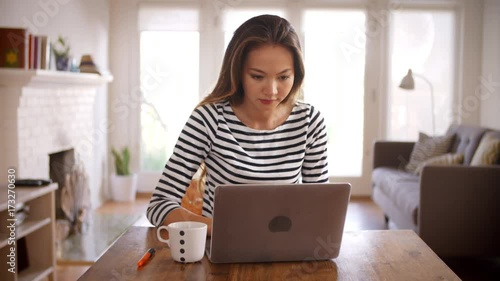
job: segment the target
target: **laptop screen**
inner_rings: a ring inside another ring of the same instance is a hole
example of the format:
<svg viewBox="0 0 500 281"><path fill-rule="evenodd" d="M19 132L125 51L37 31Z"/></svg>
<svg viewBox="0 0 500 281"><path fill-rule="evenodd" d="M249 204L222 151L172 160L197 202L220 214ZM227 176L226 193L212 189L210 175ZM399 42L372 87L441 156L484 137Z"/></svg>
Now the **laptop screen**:
<svg viewBox="0 0 500 281"><path fill-rule="evenodd" d="M216 188L214 200L212 238L206 243L209 248L207 254L210 260L216 263L292 261L310 259L331 259L337 257L339 253L351 187L348 183L325 183L323 184L258 184L222 185Z"/></svg>

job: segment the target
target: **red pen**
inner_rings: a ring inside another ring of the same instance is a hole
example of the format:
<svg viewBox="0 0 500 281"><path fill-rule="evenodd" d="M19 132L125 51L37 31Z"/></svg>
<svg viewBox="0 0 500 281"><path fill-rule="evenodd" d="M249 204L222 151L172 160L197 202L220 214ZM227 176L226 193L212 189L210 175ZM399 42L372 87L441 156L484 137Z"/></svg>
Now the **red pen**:
<svg viewBox="0 0 500 281"><path fill-rule="evenodd" d="M137 263L138 267L142 267L144 265L153 257L155 253L155 249L154 248L150 248L142 257Z"/></svg>

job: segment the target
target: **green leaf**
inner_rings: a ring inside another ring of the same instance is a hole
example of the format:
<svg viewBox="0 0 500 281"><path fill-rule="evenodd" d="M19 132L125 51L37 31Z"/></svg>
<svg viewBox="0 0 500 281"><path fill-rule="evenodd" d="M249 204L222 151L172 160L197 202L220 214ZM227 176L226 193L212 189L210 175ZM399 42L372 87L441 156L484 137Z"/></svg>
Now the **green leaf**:
<svg viewBox="0 0 500 281"><path fill-rule="evenodd" d="M122 152L123 156L123 168L125 176L130 174L129 170L130 154L129 149L126 147L125 147Z"/></svg>
<svg viewBox="0 0 500 281"><path fill-rule="evenodd" d="M130 152L127 146L120 152L119 153L116 149L112 148L112 153L114 157L115 162L116 174L119 175L130 175L129 167L130 159Z"/></svg>

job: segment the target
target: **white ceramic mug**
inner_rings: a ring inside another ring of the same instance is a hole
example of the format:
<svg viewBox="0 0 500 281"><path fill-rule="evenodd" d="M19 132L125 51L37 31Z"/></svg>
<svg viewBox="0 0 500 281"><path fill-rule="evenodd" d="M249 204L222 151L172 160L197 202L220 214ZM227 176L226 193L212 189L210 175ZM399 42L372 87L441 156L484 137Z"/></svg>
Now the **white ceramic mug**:
<svg viewBox="0 0 500 281"><path fill-rule="evenodd" d="M157 238L162 242L166 243L170 248L172 257L176 262L188 263L200 261L204 257L207 229L207 224L199 222L186 221L182 222L178 222L172 223L167 226L160 226L157 230ZM166 229L170 235L168 240L161 238L161 229Z"/></svg>

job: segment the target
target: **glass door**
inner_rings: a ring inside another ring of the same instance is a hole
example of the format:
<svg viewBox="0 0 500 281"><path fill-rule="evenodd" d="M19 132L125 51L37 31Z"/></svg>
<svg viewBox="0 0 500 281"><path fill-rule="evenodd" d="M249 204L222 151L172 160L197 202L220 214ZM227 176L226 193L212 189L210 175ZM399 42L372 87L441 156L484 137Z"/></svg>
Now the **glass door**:
<svg viewBox="0 0 500 281"><path fill-rule="evenodd" d="M372 160L363 153L371 148L365 146L365 126L377 126L376 117L373 123L365 124L365 116L367 108L374 107L373 103L365 104L366 38L365 39L366 11L361 9L313 9L303 11L302 30L304 38L304 52L306 72L304 92L304 100L318 108L324 116L327 124L328 138L328 149L330 181L349 181L353 187L352 193L365 193L368 188L369 176L365 164Z"/></svg>
<svg viewBox="0 0 500 281"><path fill-rule="evenodd" d="M392 16L390 67L387 124L387 138L394 140L417 140L419 132L438 135L443 135L453 119L452 109L454 97L455 57L455 13L452 9L448 11L436 10L406 10L404 11L395 11ZM401 80L407 73L410 68L414 79L414 88L409 90L400 88Z"/></svg>

